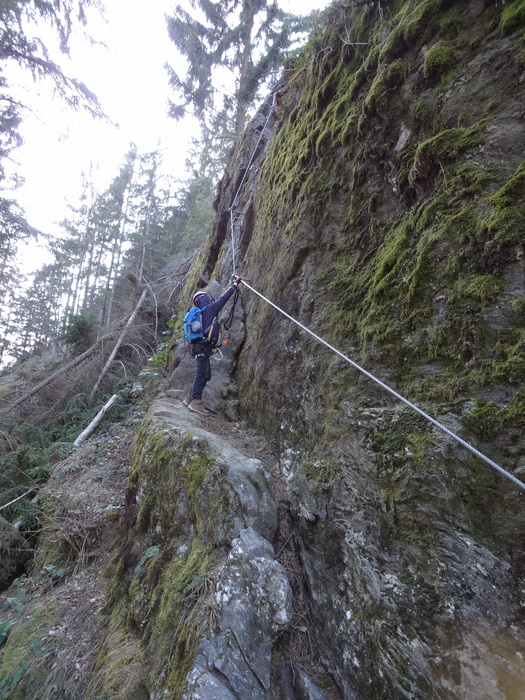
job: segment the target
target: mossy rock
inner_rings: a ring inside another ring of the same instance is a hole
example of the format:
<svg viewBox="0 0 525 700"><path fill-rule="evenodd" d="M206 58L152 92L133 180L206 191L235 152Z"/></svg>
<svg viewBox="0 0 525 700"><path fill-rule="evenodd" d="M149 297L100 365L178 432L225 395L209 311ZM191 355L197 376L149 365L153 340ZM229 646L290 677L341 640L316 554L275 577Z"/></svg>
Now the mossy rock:
<svg viewBox="0 0 525 700"><path fill-rule="evenodd" d="M122 605L118 605L113 611L108 626L104 642L97 656L94 668L94 679L95 697L119 700L147 700L150 696L144 685L144 679L147 674L143 650L140 645L139 640L127 634L122 622L124 615Z"/></svg>
<svg viewBox="0 0 525 700"><path fill-rule="evenodd" d="M426 77L435 80L441 77L453 67L457 67L460 62L461 53L453 42L445 40L440 40L429 49L424 58L424 73Z"/></svg>
<svg viewBox="0 0 525 700"><path fill-rule="evenodd" d="M206 439L190 429L180 435L163 421L147 417L138 432L130 481L130 494L140 493L136 504L125 513L126 533L117 543L105 573L109 579L107 610L112 614L106 638L97 660L96 671L101 680L97 691L115 697L127 663L134 659L134 698L142 698L144 687L150 692L167 692L172 697L180 697L200 639L215 621L211 583L216 562L225 556L229 521L232 517L234 496L211 453ZM143 653L144 644L148 650L148 663Z"/></svg>
<svg viewBox="0 0 525 700"><path fill-rule="evenodd" d="M503 9L500 22L500 28L504 34L509 34L516 30L525 26L525 0L516 0Z"/></svg>
<svg viewBox="0 0 525 700"><path fill-rule="evenodd" d="M37 602L31 608L31 614L20 618L16 625L11 628L0 667L0 689L1 697L7 697L11 700L26 700L30 697L37 697L45 686L50 667L49 657L56 658L60 653L60 647L55 637L49 634L51 630L59 624L61 619L60 612L56 604L47 602ZM46 657L46 664L41 662Z"/></svg>

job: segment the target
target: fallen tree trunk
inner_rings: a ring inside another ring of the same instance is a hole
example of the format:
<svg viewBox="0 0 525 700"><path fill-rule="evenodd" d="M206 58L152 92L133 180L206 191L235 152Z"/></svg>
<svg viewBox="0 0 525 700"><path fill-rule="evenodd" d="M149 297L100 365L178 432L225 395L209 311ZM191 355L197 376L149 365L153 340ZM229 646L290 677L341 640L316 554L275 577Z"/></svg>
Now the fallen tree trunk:
<svg viewBox="0 0 525 700"><path fill-rule="evenodd" d="M47 377L34 387L28 392L17 399L8 407L9 409L20 405L26 401L43 388L76 366L80 364L94 354L100 344L114 336L113 332L104 336L97 341L93 346L58 370Z"/></svg>
<svg viewBox="0 0 525 700"><path fill-rule="evenodd" d="M78 447L96 428L103 418L117 401L119 397L115 393L111 398L103 407L96 416L87 427L76 439L73 444Z"/></svg>
<svg viewBox="0 0 525 700"><path fill-rule="evenodd" d="M35 394L43 388L54 381L67 372L83 362L94 354L100 345L106 341L114 338L115 334L114 332L105 335L98 339L93 346L47 377L30 390L1 411L2 413L24 403ZM124 338L127 329L133 321L147 293L147 288L142 293L140 299L127 321L125 322L124 329L120 335L113 351L96 383L95 387L90 395L90 401L95 394L110 365L113 361ZM121 327L123 320L117 326Z"/></svg>
<svg viewBox="0 0 525 700"><path fill-rule="evenodd" d="M22 536L18 533L18 528L14 528L14 525L7 520L0 514L0 552L3 550L8 550L15 541Z"/></svg>
<svg viewBox="0 0 525 700"><path fill-rule="evenodd" d="M38 487L34 487L32 488L16 498L5 504L1 506L0 507L0 511L4 509L32 493L36 490L38 490Z"/></svg>
<svg viewBox="0 0 525 700"><path fill-rule="evenodd" d="M149 290L144 289L132 313L128 319L114 347L89 396L89 400L92 401L97 392L102 381L114 360L121 345L125 337L127 331L133 322Z"/></svg>

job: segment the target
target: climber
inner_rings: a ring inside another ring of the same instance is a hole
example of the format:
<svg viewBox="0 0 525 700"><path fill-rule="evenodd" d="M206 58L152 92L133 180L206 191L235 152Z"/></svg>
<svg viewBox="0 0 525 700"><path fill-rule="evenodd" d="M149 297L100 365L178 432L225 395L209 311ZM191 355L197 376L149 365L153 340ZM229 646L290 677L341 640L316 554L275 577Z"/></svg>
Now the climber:
<svg viewBox="0 0 525 700"><path fill-rule="evenodd" d="M213 350L218 343L220 330L218 320L218 314L235 292L238 292L242 278L236 275L232 284L224 294L217 300L210 294L206 292L197 292L193 298L193 304L202 310L202 324L206 336L192 342L192 354L196 362L194 379L191 391L182 402L190 410L204 416L209 416L210 412L203 406L202 395L205 386L211 378L211 368L210 359Z"/></svg>

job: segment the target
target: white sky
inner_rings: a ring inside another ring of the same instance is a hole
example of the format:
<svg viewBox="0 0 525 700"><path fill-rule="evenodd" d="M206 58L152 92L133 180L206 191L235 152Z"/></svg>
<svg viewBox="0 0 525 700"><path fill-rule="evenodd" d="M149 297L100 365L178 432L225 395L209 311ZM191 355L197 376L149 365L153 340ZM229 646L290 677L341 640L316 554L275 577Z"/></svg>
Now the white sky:
<svg viewBox="0 0 525 700"><path fill-rule="evenodd" d="M120 125L119 129L81 113L74 113L49 96L49 88L41 84L26 89L25 101L33 106L37 116L26 119L21 131L26 144L13 155L20 164L19 173L25 178L25 185L16 195L24 207L30 224L45 232L57 233L55 223L66 215L66 200L76 202L81 190L81 173L89 171L91 161L97 166L104 185L115 176L131 141L137 145L139 153L157 149L160 139L166 169L175 176L183 176L186 152L191 140L191 126L185 127L166 116L167 100L170 94L163 63L175 60L175 48L168 37L164 17L176 3L171 0L151 0L146 4L138 0L106 0L106 25L99 23L91 28L91 34L109 47L91 47L77 41L73 52L71 66L65 66L65 72L85 83L98 97L105 112ZM329 0L280 0L279 5L289 12L304 14L327 5Z"/></svg>

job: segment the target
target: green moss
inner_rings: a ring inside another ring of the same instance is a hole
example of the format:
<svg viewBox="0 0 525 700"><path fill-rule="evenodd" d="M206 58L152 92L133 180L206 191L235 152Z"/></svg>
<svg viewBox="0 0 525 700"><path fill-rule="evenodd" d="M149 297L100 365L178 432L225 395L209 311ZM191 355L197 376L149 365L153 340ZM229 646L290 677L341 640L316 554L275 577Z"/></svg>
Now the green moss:
<svg viewBox="0 0 525 700"><path fill-rule="evenodd" d="M0 689L3 693L1 697L8 697L12 700L25 700L29 697L36 697L45 685L52 661L60 652L56 638L49 635L49 631L60 623L60 613L56 604L46 601L35 603L31 608L30 617L24 616L11 628L0 667ZM45 657L46 662L42 663Z"/></svg>
<svg viewBox="0 0 525 700"><path fill-rule="evenodd" d="M525 186L525 159L518 167L508 181L493 194L487 200L490 205L499 208L506 208L511 207L523 201L523 194Z"/></svg>
<svg viewBox="0 0 525 700"><path fill-rule="evenodd" d="M404 80L407 74L408 69L405 60L398 59L393 61L386 66L384 78L387 87L392 88L398 87Z"/></svg>
<svg viewBox="0 0 525 700"><path fill-rule="evenodd" d="M412 208L406 220L385 221L380 225L377 236L369 229L369 248L355 245L356 232L349 236L348 246L342 249L332 268L325 274L320 275L319 282L329 293L338 310L336 314L331 308L324 319L323 328L337 344L357 335L364 350L368 341L391 344L394 352L402 334L427 322L432 315L436 288L449 287L445 298L459 309L465 298L477 299L487 303L494 300L501 289L502 280L492 275L465 275L469 266L475 269L481 254L472 255L467 248L467 242L479 239L483 230L476 208L450 199L448 192ZM464 336L460 333L451 336L450 324L455 317L451 316L446 319L447 327L439 326L430 334L426 333L416 345L420 356L438 356L442 349L450 345L450 338L454 338L454 345L447 351L455 360L464 364L463 351ZM464 278L470 283L458 285L456 296L449 290L456 282L459 270L463 270ZM429 287L428 280L431 275L434 280L433 287ZM388 356L389 367L393 370L392 357ZM449 185L443 181L443 188Z"/></svg>
<svg viewBox="0 0 525 700"><path fill-rule="evenodd" d="M195 538L190 544L184 558L171 561L162 574L156 588L159 603L152 628L150 647L156 658L162 661L162 669L166 676L163 686L164 692L175 698L180 697L189 671L194 660L196 649L202 635L209 631L209 627L215 623L214 605L210 577L213 560L209 550ZM157 675L160 670L158 662L154 665ZM154 686L155 676L151 678Z"/></svg>
<svg viewBox="0 0 525 700"><path fill-rule="evenodd" d="M455 159L462 152L479 144L481 140L483 131L490 119L484 118L470 127L459 127L445 130L433 136L419 145L416 150L411 171L411 179L414 183L420 178L426 178L438 168L442 167Z"/></svg>
<svg viewBox="0 0 525 700"><path fill-rule="evenodd" d="M508 34L524 26L525 22L525 0L516 0L504 9L501 15L500 26L501 30L504 34Z"/></svg>
<svg viewBox="0 0 525 700"><path fill-rule="evenodd" d="M438 27L439 19L443 17L442 10L450 3L445 0L423 0L411 6L405 2L393 20L394 28L384 43L381 54L381 59L386 61L398 58L404 54L409 48L416 51L431 37Z"/></svg>
<svg viewBox="0 0 525 700"><path fill-rule="evenodd" d="M138 472L142 463L142 454L146 440L147 440L148 433L151 423L151 418L146 417L141 423L135 438L135 447L133 455L132 466L130 474L130 482L135 484L139 476Z"/></svg>
<svg viewBox="0 0 525 700"><path fill-rule="evenodd" d="M196 494L202 488L205 477L214 469L215 465L209 454L203 453L198 455L194 456L189 459L185 473L186 474L185 485L189 495L192 496Z"/></svg>
<svg viewBox="0 0 525 700"><path fill-rule="evenodd" d="M415 444L419 440L419 445L426 444L430 427L424 418L412 410L398 414L392 412L391 419L382 429L375 429L371 437L371 446L379 455L384 465L398 453L404 451L408 444ZM417 456L422 456L419 452Z"/></svg>
<svg viewBox="0 0 525 700"><path fill-rule="evenodd" d="M518 295L513 298L511 302L511 307L514 313L519 317L525 317L525 297Z"/></svg>
<svg viewBox="0 0 525 700"><path fill-rule="evenodd" d="M424 73L426 77L434 80L440 78L452 68L457 67L460 62L460 54L454 42L444 40L440 40L429 49L424 58Z"/></svg>
<svg viewBox="0 0 525 700"><path fill-rule="evenodd" d="M393 228L388 232L383 244L378 250L376 258L376 268L372 280L371 290L374 295L379 294L390 287L392 278L396 276L397 269L403 265L409 245L411 229L410 222L405 221L398 226Z"/></svg>
<svg viewBox="0 0 525 700"><path fill-rule="evenodd" d="M218 471L205 440L188 431L182 437L167 429L163 422L147 418L137 437L132 477L132 493L139 492L138 504L125 513L125 534L114 551L106 573L110 577L108 611L112 610L110 627L98 660L97 673L101 678L101 692L115 693L126 663L130 662L140 638L147 645L150 661L146 670L140 652L132 668L135 675L133 689L138 694L160 689L175 698L180 696L186 675L194 659L195 650L200 638L215 621L211 581L213 563L220 555L219 543L234 509L231 500L235 496Z"/></svg>
<svg viewBox="0 0 525 700"><path fill-rule="evenodd" d="M448 190L451 194L456 194L466 199L474 195L478 195L484 192L491 180L491 176L486 170L469 164L462 164L455 168L447 182Z"/></svg>
<svg viewBox="0 0 525 700"><path fill-rule="evenodd" d="M525 219L525 202L523 195L525 188L525 160L518 167L506 183L494 193L486 198L487 204L492 208L487 219L487 231L489 235L484 251L483 260L485 265L492 268L501 266L504 262L504 257L509 246L522 244L522 237L520 233L522 224Z"/></svg>
<svg viewBox="0 0 525 700"><path fill-rule="evenodd" d="M474 400L474 406L469 412L465 423L467 428L475 435L482 435L485 440L494 438L500 432L504 419L503 412L501 408L490 402L485 400Z"/></svg>
<svg viewBox="0 0 525 700"><path fill-rule="evenodd" d="M492 383L506 383L512 385L520 385L525 379L525 357L523 354L523 343L525 340L525 331L519 331L516 335L511 336L511 340L506 343L500 348L500 357L496 359L484 359L479 362L477 366L472 370L473 378L477 379L479 384Z"/></svg>
<svg viewBox="0 0 525 700"><path fill-rule="evenodd" d="M389 548L393 541L410 541L417 534L418 539L428 541L435 537L429 523L423 523L417 511L429 498L428 491L425 485L436 467L431 458L434 440L430 432L431 426L422 416L412 411L404 411L400 413L393 411L384 414L380 420L370 425L369 444L375 454L374 460L377 468L379 493L383 504L381 536L383 546ZM414 502L419 504L417 510L413 506Z"/></svg>
<svg viewBox="0 0 525 700"><path fill-rule="evenodd" d="M454 290L450 298L452 304L456 300L463 302L467 299L478 303L484 305L495 303L502 293L505 281L503 277L485 274L486 275L474 275L470 277L463 277L457 280Z"/></svg>
<svg viewBox="0 0 525 700"><path fill-rule="evenodd" d="M293 100L293 110L282 110L255 195L257 220L249 251L256 288L264 289L272 300L293 299L298 280L288 286L296 233L306 222L316 239L311 262L320 271L315 281L315 321L320 334L359 362L387 369L398 389L409 388L413 397L451 401L470 396L472 391L501 376L516 381L522 371L518 349L521 321L504 337L485 320L487 307L498 303L506 285L502 267L509 258L509 246L516 245L523 219L514 190L524 189L519 168L507 185L488 195L501 182L502 172L473 165L482 149L490 117L498 105L469 104L454 125L426 90L403 123L410 128L409 140L393 161L391 127L399 128L398 100L405 75L419 69L424 54L419 50L426 41L432 48L426 53L425 68L429 77L447 81L478 41L498 22L501 10L489 6L473 19L462 3L437 2L397 3L388 5L388 27L369 6L365 13L355 7L333 10L330 26L319 35L310 68L301 75L305 90ZM270 392L245 378L242 382L243 405L262 430L274 431L278 422ZM258 316L257 329L251 329L242 353L255 354L271 328L273 313L255 302L250 310ZM386 192L393 181L401 202L398 214L393 214L392 199ZM309 465L309 478L329 480L331 475ZM349 374L344 372L340 387L332 385L339 398ZM427 377L427 363L434 362L439 373ZM307 305L302 298L298 308L308 318ZM414 99L421 86L410 83ZM317 245L326 252L314 260ZM363 45L341 44L340 37Z"/></svg>
<svg viewBox="0 0 525 700"><path fill-rule="evenodd" d="M387 93L387 88L384 77L384 74L381 70L375 77L364 102L365 109L369 111L373 110L379 114L381 114L386 107L387 101L386 97Z"/></svg>
<svg viewBox="0 0 525 700"><path fill-rule="evenodd" d="M139 470L147 469L147 474L142 473L141 478L144 485L137 521L137 525L142 533L153 528L165 533L173 532L174 524L173 514L181 503L188 513L188 519L202 536L214 540L216 536L212 524L218 520L223 505L222 500L221 479L218 474L214 482L210 478L216 470L216 466L208 451L208 446L205 440L195 438L192 432L187 432L182 439L172 435L168 432L152 430L143 448L138 447L140 455L137 463Z"/></svg>
<svg viewBox="0 0 525 700"><path fill-rule="evenodd" d="M107 626L105 639L98 653L94 667L94 681L93 697L100 698L111 698L117 700L147 700L150 696L143 678L147 675L146 662L149 669L152 659L145 660L144 652L137 639L127 634L123 622L125 616L122 600L113 610Z"/></svg>
<svg viewBox="0 0 525 700"><path fill-rule="evenodd" d="M305 460L301 462L301 470L309 481L317 486L322 485L333 485L335 480L341 474L341 465L332 459L317 459L313 460Z"/></svg>
<svg viewBox="0 0 525 700"><path fill-rule="evenodd" d="M407 434L408 452L416 468L420 469L428 469L428 448L434 445L434 440L427 432L420 431Z"/></svg>
<svg viewBox="0 0 525 700"><path fill-rule="evenodd" d="M504 420L510 425L516 426L522 430L525 426L525 392L521 391L514 396L506 407Z"/></svg>

